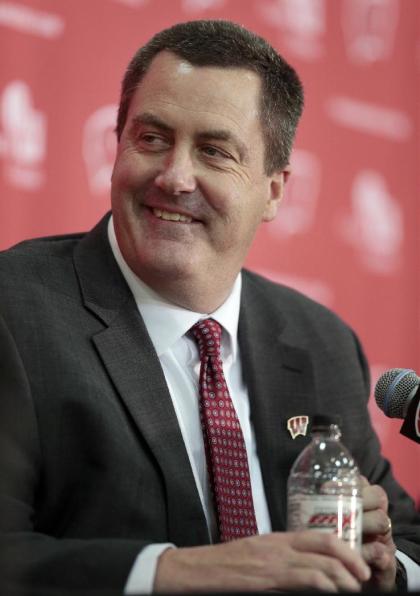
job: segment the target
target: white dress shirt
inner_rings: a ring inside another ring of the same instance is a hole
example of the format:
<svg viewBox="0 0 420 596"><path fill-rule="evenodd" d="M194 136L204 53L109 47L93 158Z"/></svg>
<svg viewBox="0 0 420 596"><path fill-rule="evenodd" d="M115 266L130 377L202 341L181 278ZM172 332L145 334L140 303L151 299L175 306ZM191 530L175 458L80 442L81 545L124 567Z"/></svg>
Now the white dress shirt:
<svg viewBox="0 0 420 596"><path fill-rule="evenodd" d="M123 275L132 292L161 364L172 400L208 525L210 540L215 534L215 513L208 480L205 453L199 413L198 385L200 366L199 352L195 340L186 334L197 321L209 317L211 313L196 313L177 306L163 299L142 282L131 270L123 259L116 240L111 217L107 229L112 250ZM241 276L238 275L228 299L211 315L222 327L221 353L225 377L242 429L247 453L254 505L259 534L271 532L271 524L263 484L261 470L256 451L256 442L250 418L250 407L247 389L243 381L237 334L241 289ZM157 558L163 550L173 545L164 544L145 547L136 560L125 587L125 593L150 593L152 589Z"/></svg>
<svg viewBox="0 0 420 596"><path fill-rule="evenodd" d="M242 429L247 453L255 512L259 534L271 532L271 525L256 446L255 436L250 417L250 409L248 393L243 381L237 333L239 316L241 289L241 275L236 278L231 293L224 303L213 313L197 313L184 309L165 300L143 283L127 265L119 249L111 216L108 226L108 237L116 261L134 297L161 364L176 414L208 525L210 541L215 535L216 519L208 479L205 453L199 413L198 385L200 366L199 355L195 340L187 333L196 322L210 316L222 326L221 352L225 377ZM168 548L176 548L172 543L150 545L143 549L136 559L124 589L125 594L148 594L152 592L156 566L159 555ZM406 566L409 590L420 589L420 567L406 555L398 551L398 558Z"/></svg>

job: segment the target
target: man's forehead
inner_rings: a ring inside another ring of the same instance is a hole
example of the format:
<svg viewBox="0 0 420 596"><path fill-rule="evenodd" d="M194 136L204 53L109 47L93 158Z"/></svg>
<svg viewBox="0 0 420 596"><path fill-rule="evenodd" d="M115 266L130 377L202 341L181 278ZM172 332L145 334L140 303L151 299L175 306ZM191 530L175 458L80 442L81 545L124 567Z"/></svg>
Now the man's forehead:
<svg viewBox="0 0 420 596"><path fill-rule="evenodd" d="M193 69L193 65L189 62L182 59L181 59L177 66L178 72L181 74L189 74Z"/></svg>
<svg viewBox="0 0 420 596"><path fill-rule="evenodd" d="M259 117L261 90L261 77L253 71L242 67L226 67L215 65L195 65L173 53L165 50L158 53L153 60L144 76L139 82L131 102L142 101L147 98L148 103L155 103L160 100L177 101L178 99L202 110L213 109L223 111L230 108L244 116Z"/></svg>
<svg viewBox="0 0 420 596"><path fill-rule="evenodd" d="M229 71L237 72L250 81L261 83L261 76L254 69L243 66L216 64L200 64L191 62L183 56L169 50L160 50L152 60L145 74L152 70L161 69L163 64L172 69L178 74L183 75L206 73L211 72L216 75L225 76Z"/></svg>

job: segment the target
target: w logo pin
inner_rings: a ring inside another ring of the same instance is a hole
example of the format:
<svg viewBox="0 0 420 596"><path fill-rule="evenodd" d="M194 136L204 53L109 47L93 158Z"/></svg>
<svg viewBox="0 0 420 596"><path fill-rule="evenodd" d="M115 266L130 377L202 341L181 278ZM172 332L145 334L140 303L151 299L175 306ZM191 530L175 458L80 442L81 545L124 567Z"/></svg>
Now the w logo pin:
<svg viewBox="0 0 420 596"><path fill-rule="evenodd" d="M298 435L306 436L309 419L309 417L305 415L297 416L288 419L287 424L287 428L294 440Z"/></svg>

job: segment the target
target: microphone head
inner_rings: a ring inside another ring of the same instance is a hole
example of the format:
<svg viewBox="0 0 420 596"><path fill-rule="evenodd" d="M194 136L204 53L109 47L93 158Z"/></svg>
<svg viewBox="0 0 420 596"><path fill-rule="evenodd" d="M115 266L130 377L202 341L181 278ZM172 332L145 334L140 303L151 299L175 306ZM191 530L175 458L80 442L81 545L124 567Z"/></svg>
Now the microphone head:
<svg viewBox="0 0 420 596"><path fill-rule="evenodd" d="M387 371L381 375L375 387L375 400L380 409L384 412L387 417L404 419L410 401L420 383L420 378L412 369L395 368Z"/></svg>

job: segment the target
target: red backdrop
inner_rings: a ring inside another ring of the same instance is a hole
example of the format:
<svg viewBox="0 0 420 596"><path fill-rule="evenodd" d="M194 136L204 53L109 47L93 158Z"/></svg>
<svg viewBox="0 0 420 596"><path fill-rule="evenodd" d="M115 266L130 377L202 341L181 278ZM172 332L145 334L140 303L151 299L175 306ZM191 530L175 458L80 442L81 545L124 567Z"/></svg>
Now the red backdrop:
<svg viewBox="0 0 420 596"><path fill-rule="evenodd" d="M399 366L420 370L420 287L418 257L419 201L418 153L420 32L418 0L88 0L20 0L0 3L0 249L31 236L62 233L90 228L109 207L109 181L115 146L113 130L121 78L125 67L133 52L157 31L176 22L200 18L227 18L238 22L265 36L298 70L305 84L307 104L292 160L293 172L277 222L262 227L247 264L252 268L304 291L342 315L359 333L371 363L373 383L384 369ZM392 460L397 478L420 503L420 447L399 436L399 422L387 420L372 402L371 412L386 455Z"/></svg>

